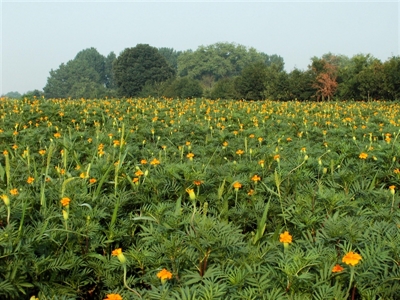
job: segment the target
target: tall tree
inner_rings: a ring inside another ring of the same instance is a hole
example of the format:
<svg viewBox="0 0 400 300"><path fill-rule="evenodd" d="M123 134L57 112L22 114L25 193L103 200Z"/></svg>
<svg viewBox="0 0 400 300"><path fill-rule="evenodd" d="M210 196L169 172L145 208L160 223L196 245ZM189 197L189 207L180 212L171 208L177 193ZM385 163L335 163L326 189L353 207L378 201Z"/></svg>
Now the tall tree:
<svg viewBox="0 0 400 300"><path fill-rule="evenodd" d="M234 85L239 97L246 100L261 100L265 99L267 69L266 65L262 62L258 62L250 65L244 68L241 75L236 78Z"/></svg>
<svg viewBox="0 0 400 300"><path fill-rule="evenodd" d="M139 95L146 83L162 82L174 76L174 70L168 64L165 58L158 52L157 48L149 46L148 44L139 44L135 47L125 49L113 63L113 71L115 78L115 82L121 96L126 96L130 97Z"/></svg>
<svg viewBox="0 0 400 300"><path fill-rule="evenodd" d="M160 48L158 48L159 53L163 56L171 67L177 72L178 66L178 58L182 52L183 51L177 51L172 48L162 47Z"/></svg>
<svg viewBox="0 0 400 300"><path fill-rule="evenodd" d="M327 58L323 58L319 59L315 57L312 58L312 63L310 67L312 71L315 75L315 80L311 86L316 89L316 98L318 102L322 97L322 102L327 98L328 102L334 94L336 90L338 85L337 80L337 67L335 64L336 58L332 55Z"/></svg>
<svg viewBox="0 0 400 300"><path fill-rule="evenodd" d="M385 91L385 95L388 99L395 100L400 100L400 56L393 56L387 61L383 64L384 80L384 85L383 90Z"/></svg>
<svg viewBox="0 0 400 300"><path fill-rule="evenodd" d="M202 81L204 86L211 88L214 82L226 77L231 77L240 75L243 69L250 64L258 62L264 62L269 58L264 54L258 52L253 48L248 48L242 45L238 45L233 43L217 43L207 46L201 46L195 51L186 51L181 54L178 59L178 76L187 76Z"/></svg>

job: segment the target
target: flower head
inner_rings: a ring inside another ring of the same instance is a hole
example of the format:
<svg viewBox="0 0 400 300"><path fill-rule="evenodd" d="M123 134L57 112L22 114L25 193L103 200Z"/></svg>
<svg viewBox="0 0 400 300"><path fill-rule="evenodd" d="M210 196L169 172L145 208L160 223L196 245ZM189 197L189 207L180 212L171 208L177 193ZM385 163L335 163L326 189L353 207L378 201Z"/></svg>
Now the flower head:
<svg viewBox="0 0 400 300"><path fill-rule="evenodd" d="M34 182L35 178L29 176L27 180L27 182L28 184L32 184Z"/></svg>
<svg viewBox="0 0 400 300"><path fill-rule="evenodd" d="M262 179L256 174L251 178L252 182L253 180L256 184L258 180L259 181Z"/></svg>
<svg viewBox="0 0 400 300"><path fill-rule="evenodd" d="M161 162L157 159L155 157L150 163L150 164L156 166L154 165L159 165L160 163Z"/></svg>
<svg viewBox="0 0 400 300"><path fill-rule="evenodd" d="M122 263L120 264L124 264L126 263L126 259L123 253L121 248L118 248L112 251L112 256L117 256L118 260Z"/></svg>
<svg viewBox="0 0 400 300"><path fill-rule="evenodd" d="M4 194L0 196L0 197L3 201L6 206L9 206L10 205L10 201L8 195Z"/></svg>
<svg viewBox="0 0 400 300"><path fill-rule="evenodd" d="M288 231L283 232L285 233L280 234L280 242L283 243L292 243L292 237L289 233Z"/></svg>
<svg viewBox="0 0 400 300"><path fill-rule="evenodd" d="M189 195L189 197L192 201L196 199L196 196L193 189L188 189L190 188L186 189L186 191Z"/></svg>
<svg viewBox="0 0 400 300"><path fill-rule="evenodd" d="M172 273L167 270L165 268L163 269L159 272L157 273L157 277L161 279L161 282L164 284L165 283L167 279L172 279Z"/></svg>
<svg viewBox="0 0 400 300"><path fill-rule="evenodd" d="M14 188L15 189L11 189L10 192L11 195L16 196L19 194L18 189Z"/></svg>
<svg viewBox="0 0 400 300"><path fill-rule="evenodd" d="M390 186L389 187L390 192L393 196L395 194L395 190L396 186L394 185L392 185Z"/></svg>
<svg viewBox="0 0 400 300"><path fill-rule="evenodd" d="M233 185L233 187L237 192L242 186L242 184L236 181Z"/></svg>
<svg viewBox="0 0 400 300"><path fill-rule="evenodd" d="M194 154L190 152L191 153L188 153L186 157L190 159L188 160L193 160Z"/></svg>
<svg viewBox="0 0 400 300"><path fill-rule="evenodd" d="M71 202L70 198L66 197L63 197L60 202L61 202L62 206L65 206L63 207L69 206L70 200Z"/></svg>
<svg viewBox="0 0 400 300"><path fill-rule="evenodd" d="M362 258L360 254L350 251L342 258L342 262L343 262L349 265L353 266L357 265Z"/></svg>
<svg viewBox="0 0 400 300"><path fill-rule="evenodd" d="M359 156L360 159L367 159L368 155L368 154L363 152L363 154L362 152Z"/></svg>
<svg viewBox="0 0 400 300"><path fill-rule="evenodd" d="M344 269L341 265L337 264L332 268L332 272L334 273L338 273L343 271Z"/></svg>
<svg viewBox="0 0 400 300"><path fill-rule="evenodd" d="M240 156L241 155L245 152L241 149L240 149L236 151L236 154Z"/></svg>
<svg viewBox="0 0 400 300"><path fill-rule="evenodd" d="M106 300L122 300L123 298L118 294L107 294L107 298L103 299Z"/></svg>

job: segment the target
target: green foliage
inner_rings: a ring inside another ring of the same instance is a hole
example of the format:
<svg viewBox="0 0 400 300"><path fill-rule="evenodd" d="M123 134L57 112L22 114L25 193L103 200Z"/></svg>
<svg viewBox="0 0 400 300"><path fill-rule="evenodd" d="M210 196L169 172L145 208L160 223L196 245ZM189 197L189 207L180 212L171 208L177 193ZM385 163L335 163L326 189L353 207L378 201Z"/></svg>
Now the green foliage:
<svg viewBox="0 0 400 300"><path fill-rule="evenodd" d="M27 99L3 99L0 108L0 197L0 298L5 299L29 299L33 296L43 299L105 299L107 294L116 293L128 299L399 299L400 220L398 187L400 183L398 104L388 102L348 103L340 102L318 103L313 102L227 101L196 99L145 98L102 100ZM350 252L358 253L362 259L354 266L347 265L343 258ZM162 281L156 275L165 268L172 276ZM292 236L292 241L279 240L285 231ZM61 201L65 196L71 200L64 207ZM344 269L333 273L337 265Z"/></svg>
<svg viewBox="0 0 400 300"><path fill-rule="evenodd" d="M265 99L267 68L264 63L256 63L249 66L245 67L240 76L235 79L235 88L240 98L248 100L260 100Z"/></svg>
<svg viewBox="0 0 400 300"><path fill-rule="evenodd" d="M163 94L165 96L171 98L181 98L181 99L201 97L203 93L203 90L200 84L197 80L188 78L189 77L185 77L181 78L178 78L171 82L166 88Z"/></svg>
<svg viewBox="0 0 400 300"><path fill-rule="evenodd" d="M165 58L158 52L157 48L152 47L147 44L139 44L135 47L126 49L121 53L113 64L113 71L116 85L117 85L120 95L130 97L139 95L146 83L155 84L153 83L166 81L174 75L174 71L171 66L169 66Z"/></svg>

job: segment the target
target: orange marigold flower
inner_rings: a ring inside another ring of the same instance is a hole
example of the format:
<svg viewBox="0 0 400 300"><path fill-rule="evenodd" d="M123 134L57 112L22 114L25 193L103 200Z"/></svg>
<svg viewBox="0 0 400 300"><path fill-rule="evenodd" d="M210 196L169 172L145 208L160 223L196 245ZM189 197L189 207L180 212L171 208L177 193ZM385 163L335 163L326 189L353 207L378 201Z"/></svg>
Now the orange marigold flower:
<svg viewBox="0 0 400 300"><path fill-rule="evenodd" d="M332 272L335 273L342 272L344 269L341 265L337 264L332 268Z"/></svg>
<svg viewBox="0 0 400 300"><path fill-rule="evenodd" d="M239 189L242 187L242 184L238 182L235 182L233 185L234 188L237 192L238 190Z"/></svg>
<svg viewBox="0 0 400 300"><path fill-rule="evenodd" d="M161 279L161 280L165 282L165 280L170 279L172 279L172 273L168 271L168 270L164 268L165 269L163 269L159 272L157 273L157 277Z"/></svg>
<svg viewBox="0 0 400 300"><path fill-rule="evenodd" d="M252 196L254 194L254 190L252 189L251 188L247 194L250 196Z"/></svg>
<svg viewBox="0 0 400 300"><path fill-rule="evenodd" d="M227 147L228 146L228 142L224 141L226 142L223 142L222 146L223 144L223 147Z"/></svg>
<svg viewBox="0 0 400 300"><path fill-rule="evenodd" d="M152 165L159 165L160 163L161 162L157 159L155 158L149 163Z"/></svg>
<svg viewBox="0 0 400 300"><path fill-rule="evenodd" d="M398 168L396 168L396 170L395 168L393 172L396 174L400 174L400 169Z"/></svg>
<svg viewBox="0 0 400 300"><path fill-rule="evenodd" d="M359 156L360 159L366 159L368 156L368 154L363 152L363 154L362 152Z"/></svg>
<svg viewBox="0 0 400 300"><path fill-rule="evenodd" d="M14 150L18 149L18 145L14 144L12 147L13 151Z"/></svg>
<svg viewBox="0 0 400 300"><path fill-rule="evenodd" d="M7 156L9 154L7 150L4 150L3 153L4 156Z"/></svg>
<svg viewBox="0 0 400 300"><path fill-rule="evenodd" d="M27 182L28 184L32 184L34 182L35 178L29 176L27 180Z"/></svg>
<svg viewBox="0 0 400 300"><path fill-rule="evenodd" d="M291 142L292 140L289 136L287 139L287 142Z"/></svg>
<svg viewBox="0 0 400 300"><path fill-rule="evenodd" d="M277 155L274 155L273 159L275 160L279 160L280 159L280 155L279 154L275 154Z"/></svg>
<svg viewBox="0 0 400 300"><path fill-rule="evenodd" d="M262 180L261 179L258 175L255 175L250 179L255 182Z"/></svg>
<svg viewBox="0 0 400 300"><path fill-rule="evenodd" d="M19 194L18 189L14 188L15 189L11 189L10 192L11 195L15 196Z"/></svg>
<svg viewBox="0 0 400 300"><path fill-rule="evenodd" d="M192 153L188 153L186 157L190 159L188 160L193 160L194 154Z"/></svg>
<svg viewBox="0 0 400 300"><path fill-rule="evenodd" d="M62 135L58 132L54 134L55 139L56 138L60 138L61 136Z"/></svg>
<svg viewBox="0 0 400 300"><path fill-rule="evenodd" d="M200 180L194 180L193 183L194 185L199 186L204 182Z"/></svg>
<svg viewBox="0 0 400 300"><path fill-rule="evenodd" d="M143 159L142 159L140 163L143 165L147 164L147 160Z"/></svg>
<svg viewBox="0 0 400 300"><path fill-rule="evenodd" d="M106 300L122 300L123 298L118 294L107 294L107 298L103 299Z"/></svg>
<svg viewBox="0 0 400 300"><path fill-rule="evenodd" d="M69 205L70 201L71 201L70 198L66 197L63 197L60 201L62 205L63 207L64 205L64 207Z"/></svg>
<svg viewBox="0 0 400 300"><path fill-rule="evenodd" d="M393 196L395 194L395 190L396 186L394 185L392 185L390 186L389 187L390 192Z"/></svg>
<svg viewBox="0 0 400 300"><path fill-rule="evenodd" d="M288 231L283 232L285 233L280 234L280 242L283 243L292 243L292 237L289 233Z"/></svg>
<svg viewBox="0 0 400 300"><path fill-rule="evenodd" d="M135 172L135 176L139 177L145 174L140 170L138 170Z"/></svg>
<svg viewBox="0 0 400 300"><path fill-rule="evenodd" d="M241 149L240 149L236 151L236 154L241 155L245 152Z"/></svg>
<svg viewBox="0 0 400 300"><path fill-rule="evenodd" d="M139 184L139 178L138 177L134 177L132 180L133 183L138 184Z"/></svg>
<svg viewBox="0 0 400 300"><path fill-rule="evenodd" d="M112 251L112 256L117 256L118 260L123 264L126 263L126 259L123 253L121 248L118 248Z"/></svg>
<svg viewBox="0 0 400 300"><path fill-rule="evenodd" d="M92 177L89 181L90 184L93 184L97 182L97 179L93 178Z"/></svg>
<svg viewBox="0 0 400 300"><path fill-rule="evenodd" d="M353 266L357 265L362 258L360 254L350 251L342 258L342 262L343 262L349 265Z"/></svg>
<svg viewBox="0 0 400 300"><path fill-rule="evenodd" d="M39 153L42 157L43 156L46 154L46 150L42 149L40 151L39 149Z"/></svg>

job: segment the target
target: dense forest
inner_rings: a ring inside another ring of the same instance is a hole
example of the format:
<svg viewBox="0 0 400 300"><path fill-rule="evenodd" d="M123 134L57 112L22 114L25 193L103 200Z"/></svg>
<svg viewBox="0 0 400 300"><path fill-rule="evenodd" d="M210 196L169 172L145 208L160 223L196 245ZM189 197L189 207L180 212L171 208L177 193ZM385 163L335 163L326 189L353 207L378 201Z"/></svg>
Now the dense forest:
<svg viewBox="0 0 400 300"><path fill-rule="evenodd" d="M235 43L217 43L206 46L200 46L197 50L177 51L172 48L156 48L146 44L139 44L131 48L127 48L117 56L112 52L105 57L94 48L82 50L71 60L60 65L58 69L51 70L43 91L36 90L22 96L43 96L47 98L70 98L155 97L188 98L201 96L213 99L278 100L313 100L317 101L332 100L400 100L400 56L394 56L383 62L369 54L360 54L350 57L328 53L318 57L312 57L306 70L295 69L289 72L285 71L283 58L276 54L270 55ZM9 97L16 97L16 93L8 93Z"/></svg>

